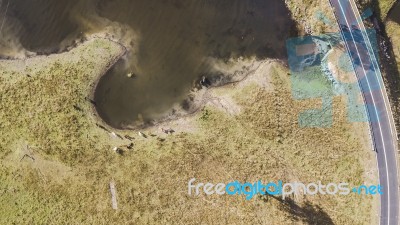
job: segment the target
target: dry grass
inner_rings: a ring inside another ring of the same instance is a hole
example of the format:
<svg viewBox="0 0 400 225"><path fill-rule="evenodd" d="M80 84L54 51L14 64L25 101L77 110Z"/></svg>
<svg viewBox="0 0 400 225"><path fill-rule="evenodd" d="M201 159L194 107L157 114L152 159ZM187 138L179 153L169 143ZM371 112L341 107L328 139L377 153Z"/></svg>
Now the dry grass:
<svg viewBox="0 0 400 225"><path fill-rule="evenodd" d="M395 59L397 63L397 67L400 71L400 25L390 20L389 19L386 23L386 29L387 33L392 45L394 54L395 55ZM398 111L400 110L400 106L398 105L399 106L395 106Z"/></svg>
<svg viewBox="0 0 400 225"><path fill-rule="evenodd" d="M118 45L102 40L95 40L63 55L26 62L28 66L23 68L21 62L0 62L1 73L0 92L1 99L0 124L0 154L2 162L0 168L0 205L0 224L234 224L371 224L372 197L352 195L346 196L297 196L294 201L282 202L272 198L259 197L247 202L243 196L187 196L187 181L193 177L203 182L256 181L260 179L267 181L274 180L313 182L320 180L324 182L348 182L354 185L376 181L368 175L373 155L354 133L354 127L345 121L344 103L339 97L335 102L335 122L332 128L298 128L297 115L299 111L319 101L298 102L291 98L288 70L277 62L254 72L253 76L268 76L274 90L250 81L247 85L235 85L221 88L216 91L230 96L241 109L238 115L229 115L209 105L188 120L199 127L194 132L181 132L176 126L177 134L168 136L162 141L156 137L140 138L135 131L118 131L122 135L128 134L134 137L135 148L121 156L111 151L112 147L127 144L129 140L119 140L96 126L96 119L91 116L91 104L84 99L96 77L121 51ZM112 179L116 182L119 210L113 211L108 185ZM26 158L20 160L25 153L36 159ZM359 124L362 130L366 129L365 124ZM74 105L78 106L82 111L74 110Z"/></svg>
<svg viewBox="0 0 400 225"><path fill-rule="evenodd" d="M385 20L389 11L392 7L396 1L397 0L379 0L375 1L371 0L358 0L354 1L358 4L360 11L365 10L368 8L373 8L374 11L378 13L382 21L386 21Z"/></svg>
<svg viewBox="0 0 400 225"><path fill-rule="evenodd" d="M387 15L389 11L392 8L393 4L397 1L395 0L378 0L378 6L380 10L380 15L382 20L384 21L387 16Z"/></svg>
<svg viewBox="0 0 400 225"><path fill-rule="evenodd" d="M285 0L286 4L290 11L294 20L297 21L299 33L300 35L309 34L317 35L332 32L337 32L336 21L331 8L328 0L321 1L305 0Z"/></svg>
<svg viewBox="0 0 400 225"><path fill-rule="evenodd" d="M400 68L400 25L395 22L389 20L389 21L386 22L386 29L388 36L390 39L392 43L394 54L395 54L397 63L399 68Z"/></svg>

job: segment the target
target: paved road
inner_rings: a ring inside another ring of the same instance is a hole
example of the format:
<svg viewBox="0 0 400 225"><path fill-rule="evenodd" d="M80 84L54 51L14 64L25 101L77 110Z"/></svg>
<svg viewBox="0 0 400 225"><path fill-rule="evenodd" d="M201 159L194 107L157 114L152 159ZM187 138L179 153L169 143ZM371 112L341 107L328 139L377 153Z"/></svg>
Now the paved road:
<svg viewBox="0 0 400 225"><path fill-rule="evenodd" d="M353 0L329 0L333 9L349 54L366 104L367 113L369 117L372 138L377 156L380 183L383 189L380 203L380 225L398 225L399 207L399 186L398 181L396 153L397 149L396 137L393 118L377 60L378 56L374 53L372 45L360 16L359 12Z"/></svg>

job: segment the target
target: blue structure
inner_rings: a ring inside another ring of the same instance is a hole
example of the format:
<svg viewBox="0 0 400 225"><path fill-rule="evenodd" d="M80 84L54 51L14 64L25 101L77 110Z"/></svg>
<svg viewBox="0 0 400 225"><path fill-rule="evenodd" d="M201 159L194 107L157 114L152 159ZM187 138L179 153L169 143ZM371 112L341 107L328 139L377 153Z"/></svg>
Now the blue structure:
<svg viewBox="0 0 400 225"><path fill-rule="evenodd" d="M327 64L327 58L334 47L344 46L343 40L340 33L331 33L317 36L309 36L293 38L287 40L286 45L288 56L288 62L291 73L292 95L294 99L299 100L315 99L317 98L322 100L322 104L321 108L307 110L299 114L299 125L302 127L330 127L333 122L333 113L332 104L334 96L347 96L347 117L349 122L364 122L369 121L365 110L365 106L360 99L361 93L358 82L348 83L344 83L334 77ZM348 53L344 53L339 57L337 67L344 73L354 72ZM352 34L355 38L360 40L359 48L367 51L367 47L362 40L361 32L358 34L357 30L343 29L344 30L344 36L350 40ZM371 29L367 31L375 50L377 49L377 42L375 30ZM375 72L371 62L370 72ZM370 120L375 120L379 118L370 118ZM364 83L365 78L359 81ZM380 88L377 84L374 88ZM320 14L319 17L324 18Z"/></svg>

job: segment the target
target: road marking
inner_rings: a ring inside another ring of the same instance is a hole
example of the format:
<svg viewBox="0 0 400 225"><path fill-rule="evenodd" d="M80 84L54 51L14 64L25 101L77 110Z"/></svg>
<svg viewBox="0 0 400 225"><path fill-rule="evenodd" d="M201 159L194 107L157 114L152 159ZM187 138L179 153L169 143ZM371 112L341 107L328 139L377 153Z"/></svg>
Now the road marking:
<svg viewBox="0 0 400 225"><path fill-rule="evenodd" d="M372 151L376 151L374 139L372 132L371 134L371 129L372 128L368 129L368 133L369 133L371 149ZM337 20L338 20L335 14L336 11L331 2L331 0L329 0L331 11L331 12L336 19ZM368 116L369 127L371 127L371 123L370 116L368 112L367 107L363 107L366 115ZM361 93L362 90L360 89L362 89L358 79L357 76L356 77L357 81L359 85L358 84ZM366 106L366 104L365 99L363 96L363 101ZM339 30L342 34L342 32L339 25ZM345 46L348 52L350 50ZM354 69L354 65L352 61L351 62ZM375 155L377 160L378 160L378 158L376 154ZM355 74L356 76L356 72L354 70L354 76ZM378 161L375 162L377 162L377 168L378 166ZM351 59L351 57L349 54L349 58Z"/></svg>
<svg viewBox="0 0 400 225"><path fill-rule="evenodd" d="M380 68L379 70L379 65L376 65L378 61L372 46L368 35L365 31L365 34L362 32L364 39L366 38L368 41L369 46L372 53L375 59L373 64L375 71L379 71L379 72L381 76ZM389 110L391 111L391 115L393 115L393 113L390 105L390 103L388 108L388 102L385 100L388 100L384 97L388 95L387 94L386 87L382 83L383 89L381 86L381 82L379 82L379 84L380 89L385 91L386 95L383 95L383 92L382 94L384 98L385 107L390 109ZM358 17L361 18L361 16L357 7L356 6L352 6L355 4L353 0L352 0L350 1L349 1L353 12L355 17L357 17L357 16L354 12L355 12L354 8L355 8L358 14ZM366 31L366 29L362 21L358 21L358 18L357 21L360 25L361 23L362 28ZM389 123L391 130L391 134L393 138L393 128L392 123ZM388 118L392 118L394 122L394 120L393 117L390 117L386 109L386 116L387 114ZM371 60L372 60L371 56L372 55L368 54ZM397 133L396 131L396 138L398 141ZM379 81L382 80L383 83L383 80L381 79L379 79Z"/></svg>
<svg viewBox="0 0 400 225"><path fill-rule="evenodd" d="M397 138L395 139L394 138L392 143L394 147L394 152L396 149L396 145L398 144L394 141L399 139L399 135L398 137L396 126L392 126L392 121L394 125L395 123L393 116L392 108L391 108L389 100L389 99L385 97L387 96L387 91L385 86L383 82L383 88L380 86L380 89L384 91L386 95L383 95L384 99L385 107L390 109L390 116L387 110L385 110L389 121L391 136ZM362 35L367 37L369 46L375 59L376 64L378 63L377 58L374 51L373 50L368 34L366 34ZM354 12L355 12L354 7L360 17L360 13L353 0L350 1L349 1L352 8L353 14L357 17ZM396 158L395 162L396 166L396 175L398 178L398 162ZM362 29L363 28L366 32L366 29L364 25L361 20ZM379 68L379 65L377 65L380 75L382 75ZM398 184L398 193L400 193L400 187ZM375 67L375 63L373 63L374 69ZM393 135L393 130L395 134L395 136L393 136ZM371 59L371 55L369 53L369 55ZM379 81L379 85L382 85L380 83ZM396 152L393 153L396 155Z"/></svg>
<svg viewBox="0 0 400 225"><path fill-rule="evenodd" d="M388 223L389 225L390 217L390 193L389 176L388 169L387 171L388 166L386 152L385 148L386 148L384 139L383 138L382 133L382 129L379 120L379 115L375 107L374 106L374 110L376 115L378 119L378 126L380 131L380 135L382 142L383 146L385 163L386 167L387 182L388 196ZM362 59L357 46L353 35L351 31L350 30L350 34L354 43L359 59L360 57L361 66L366 78L367 84L371 93L371 97L374 104L375 106L375 101L369 82L368 77L364 68L363 60ZM347 19L341 3L340 0L338 0L339 6L343 15L347 25L350 29L351 27ZM350 54L349 46L348 48L346 40L344 40L346 47ZM355 67L355 71L356 73L356 69ZM354 62L353 65L354 67ZM379 78L378 81L379 83Z"/></svg>

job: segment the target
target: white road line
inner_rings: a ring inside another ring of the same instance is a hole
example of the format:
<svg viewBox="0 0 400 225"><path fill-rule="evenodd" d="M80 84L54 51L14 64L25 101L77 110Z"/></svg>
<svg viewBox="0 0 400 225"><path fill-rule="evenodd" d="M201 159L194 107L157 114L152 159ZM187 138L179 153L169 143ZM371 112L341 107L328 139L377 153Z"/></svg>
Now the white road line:
<svg viewBox="0 0 400 225"><path fill-rule="evenodd" d="M368 131L370 139L370 146L372 151L376 151L376 149L374 143L375 143L374 140L373 134L371 133L371 129L369 128ZM365 114L368 118L369 124L370 125L369 127L371 127L370 120L371 122L370 116L367 109L366 104L364 96L363 98L364 107ZM331 12L335 18L337 18L336 17L333 6L332 5L330 0L329 2L331 6ZM362 89L361 91L361 85L358 85L361 93ZM350 55L349 56L350 60L353 65L353 61L352 63ZM354 70L354 74L356 77L357 80L357 77ZM377 155L375 153L375 155L377 159ZM339 25L338 27L341 32ZM378 166L378 162L376 160L377 164ZM347 45L346 48L348 51ZM354 69L354 64L353 67Z"/></svg>
<svg viewBox="0 0 400 225"><path fill-rule="evenodd" d="M383 85L382 83L383 88L382 89L381 84L379 81L380 89L385 92L385 95L382 93L384 99L385 107L390 109L390 116L387 110L385 110L387 116L390 121L389 121L391 136L396 138L395 139L393 139L394 152L397 148L396 147L397 143L394 141L396 140L398 141L399 139L397 131L396 126L393 126L392 123L395 124L395 122L393 116L393 112L388 97L386 88L383 82ZM377 65L378 60L373 49L371 42L367 33L366 32L367 31L362 21L360 21L360 23L362 27L365 31L365 34L362 35L368 39L370 50L374 56L375 60L373 64L375 69L376 72L377 70L375 66L376 65L381 76L382 76L379 66L380 65ZM349 1L353 12L356 17L355 12L357 12L359 17L361 18L360 13L358 9L355 4L354 0L350 0L352 1ZM396 158L395 162L396 164L396 174L398 174L398 161ZM400 186L398 186L398 193L400 193ZM393 135L393 130L395 134L395 136L393 136ZM371 59L371 55L369 54L369 55ZM396 155L396 152L393 153Z"/></svg>
<svg viewBox="0 0 400 225"><path fill-rule="evenodd" d="M386 109L389 108L390 112L390 116L387 110L385 110L387 116L390 121L389 121L391 136L396 138L397 139L393 139L394 150L396 150L396 144L395 140L399 140L397 133L396 127L391 124L395 124L395 122L393 116L392 108L391 108L389 100L387 97L387 91L385 86L383 82L382 84L383 88L380 86L380 89L384 91L385 95L382 93L383 96ZM380 75L382 76L380 69L378 63L377 65L378 60L373 49L371 42L367 33L366 32L367 31L362 21L360 21L360 23L365 31L365 34L363 36L367 38L370 49L375 59L373 64L375 69L375 71L379 71ZM359 17L361 18L360 13L353 0L349 1L353 11L353 12L356 17L355 12L357 12ZM395 160L396 166L396 175L398 172L398 162L399 161ZM400 193L400 185L398 188L398 192ZM393 130L395 134L395 136L393 136L393 135ZM371 55L369 54L369 55L371 59ZM379 85L381 85L380 81ZM396 152L394 152L395 154L396 156ZM377 67L378 69L375 68Z"/></svg>
<svg viewBox="0 0 400 225"><path fill-rule="evenodd" d="M370 59L372 60L375 71L379 71L380 76L381 74L379 66L380 65L376 65L378 60L372 47L371 42L367 33L366 32L367 31L362 21L359 22L357 19L357 21L362 27L365 31L365 34L362 32L364 39L368 40L369 47L375 59L374 61L371 57L371 54L369 54ZM383 83L381 87L381 82L379 82L379 84L380 90L381 90L385 91L386 95L383 95L383 92L382 94L384 98L384 102L387 109L388 107L391 112L391 115L393 115L393 113L390 104L389 105L386 98L387 94L386 88ZM357 17L357 15L354 13L357 12L358 14L358 17L361 18L361 16L357 7L353 5L355 4L353 0L352 0L350 1L349 1L353 12L355 17ZM391 130L391 134L393 138L393 128L392 123L389 123ZM392 116L391 118L388 114L387 110L385 110L387 115L389 119L392 118L394 123L394 120ZM398 141L397 133L396 131L396 138ZM381 81L383 82L382 78L378 80ZM381 78L381 77L382 76L378 77ZM355 11L354 9L355 7ZM383 89L382 87L383 85Z"/></svg>
<svg viewBox="0 0 400 225"><path fill-rule="evenodd" d="M364 68L364 64L363 62L357 46L353 35L351 31L350 30L350 34L354 43L357 53L360 59L362 69L364 73L366 78L367 84L371 93L371 97L374 104L375 106L375 101L369 82L367 74ZM376 115L378 119L378 124L381 136L382 144L383 144L384 156L386 168L389 168L388 167L386 152L385 148L386 148L384 139L382 135L382 129L379 120L379 115L375 107L374 106L374 110ZM388 223L389 225L390 217L390 194L389 175L388 170L386 169L387 180L388 198ZM340 0L338 0L339 5L347 25L349 29L349 31L351 27L347 19L341 3ZM344 39L344 41L347 46L347 43ZM354 67L355 71L356 73L356 67L355 69Z"/></svg>

